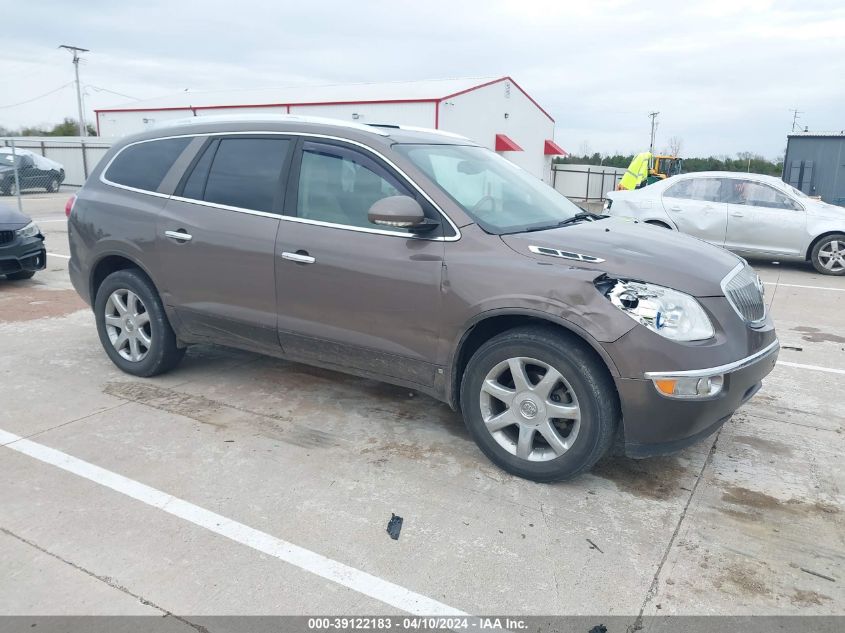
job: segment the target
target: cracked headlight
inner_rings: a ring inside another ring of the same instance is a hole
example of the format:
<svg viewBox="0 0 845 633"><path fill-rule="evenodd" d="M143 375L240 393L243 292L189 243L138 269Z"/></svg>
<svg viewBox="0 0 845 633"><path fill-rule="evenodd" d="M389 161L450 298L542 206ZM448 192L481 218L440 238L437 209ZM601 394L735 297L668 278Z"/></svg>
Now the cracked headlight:
<svg viewBox="0 0 845 633"><path fill-rule="evenodd" d="M35 222L31 222L21 229L16 230L17 235L21 238L28 238L36 236L40 233L40 229Z"/></svg>
<svg viewBox="0 0 845 633"><path fill-rule="evenodd" d="M635 281L607 279L602 285L606 296L614 305L643 326L669 339L680 341L692 341L708 339L714 336L715 332L712 324L705 311L696 299L684 293L654 284Z"/></svg>

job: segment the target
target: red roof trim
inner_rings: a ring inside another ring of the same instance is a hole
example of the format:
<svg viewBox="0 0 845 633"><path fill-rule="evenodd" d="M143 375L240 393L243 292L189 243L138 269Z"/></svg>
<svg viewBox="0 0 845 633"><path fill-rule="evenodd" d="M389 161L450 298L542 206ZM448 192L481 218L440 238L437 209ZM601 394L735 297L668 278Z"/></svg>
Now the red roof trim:
<svg viewBox="0 0 845 633"><path fill-rule="evenodd" d="M443 97L441 100L445 100L451 98L492 85L505 81L509 81L547 117L554 123L555 121L553 117L543 108L516 82L509 76L504 76L504 77L487 82Z"/></svg>
<svg viewBox="0 0 845 633"><path fill-rule="evenodd" d="M439 98L413 99L379 100L310 102L268 103L229 105L192 106L183 106L148 108L127 108L95 109L94 113L113 112L174 111L186 110L229 109L259 107L287 107L288 109L292 106L379 104L402 103L436 103L504 81L509 81L547 117L554 123L554 118L544 109L516 82L509 76L505 76Z"/></svg>
<svg viewBox="0 0 845 633"><path fill-rule="evenodd" d="M519 145L505 134L496 134L495 139L495 151L499 152L502 151L523 151Z"/></svg>
<svg viewBox="0 0 845 633"><path fill-rule="evenodd" d="M146 108L126 108L104 109L94 109L95 113L118 112L143 112L168 111L222 109L254 108L271 107L288 108L302 106L337 105L380 104L405 103L438 103L439 99L398 99L392 100L346 101L271 103L225 105L189 106L181 106Z"/></svg>
<svg viewBox="0 0 845 633"><path fill-rule="evenodd" d="M544 155L568 155L568 153L551 139L546 139L544 145Z"/></svg>

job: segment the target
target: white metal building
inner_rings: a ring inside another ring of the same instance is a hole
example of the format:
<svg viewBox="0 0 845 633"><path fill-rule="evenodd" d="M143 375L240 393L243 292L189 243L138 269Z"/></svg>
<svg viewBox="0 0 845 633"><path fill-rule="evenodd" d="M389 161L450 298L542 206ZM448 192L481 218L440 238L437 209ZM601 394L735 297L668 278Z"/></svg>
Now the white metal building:
<svg viewBox="0 0 845 633"><path fill-rule="evenodd" d="M424 81L288 87L271 89L184 93L160 98L134 102L96 111L97 132L103 137L118 137L137 132L172 119L183 119L187 116L217 115L227 113L286 113L326 117L368 123L397 124L439 129L460 134L505 156L531 173L549 181L552 156L566 153L554 142L554 119L510 77L449 79Z"/></svg>

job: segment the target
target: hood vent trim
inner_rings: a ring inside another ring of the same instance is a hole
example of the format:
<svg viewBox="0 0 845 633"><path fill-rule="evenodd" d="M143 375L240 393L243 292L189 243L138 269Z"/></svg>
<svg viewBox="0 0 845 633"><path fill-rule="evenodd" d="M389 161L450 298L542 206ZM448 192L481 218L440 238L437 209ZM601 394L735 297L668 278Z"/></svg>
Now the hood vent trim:
<svg viewBox="0 0 845 633"><path fill-rule="evenodd" d="M528 246L529 251L536 254L576 261L587 263L603 263L605 259L593 256L546 247L533 245Z"/></svg>

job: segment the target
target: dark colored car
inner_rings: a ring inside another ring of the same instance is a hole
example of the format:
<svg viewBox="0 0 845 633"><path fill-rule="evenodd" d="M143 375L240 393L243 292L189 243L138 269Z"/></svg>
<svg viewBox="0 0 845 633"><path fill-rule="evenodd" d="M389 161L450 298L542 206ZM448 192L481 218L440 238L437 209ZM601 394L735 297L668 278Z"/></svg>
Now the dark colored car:
<svg viewBox="0 0 845 633"><path fill-rule="evenodd" d="M44 245L44 237L41 233L39 227L26 216L11 207L0 204L0 276L5 275L8 280L21 280L31 278L37 270L42 270L46 264L46 251Z"/></svg>
<svg viewBox="0 0 845 633"><path fill-rule="evenodd" d="M287 117L248 119L199 117L178 126L148 132L116 143L91 176L69 209L70 275L76 290L92 305L100 339L112 362L128 373L148 377L175 367L191 343L217 343L356 374L417 389L460 410L471 434L488 458L513 474L540 481L563 479L586 471L619 440L628 455L639 457L673 452L714 432L760 388L780 349L756 273L738 256L693 238L623 220L586 214L554 190L491 151L448 133Z"/></svg>
<svg viewBox="0 0 845 633"><path fill-rule="evenodd" d="M0 191L4 195L16 195L19 186L21 191L32 189L44 189L48 192L57 192L65 178L65 171L59 163L20 149L14 155L8 148L0 153ZM17 164L18 174L17 180L15 179L14 168Z"/></svg>

